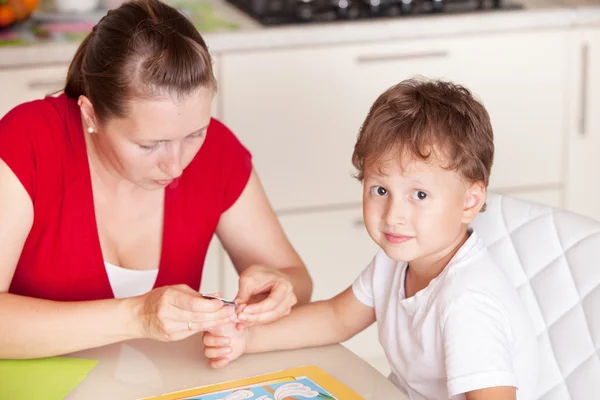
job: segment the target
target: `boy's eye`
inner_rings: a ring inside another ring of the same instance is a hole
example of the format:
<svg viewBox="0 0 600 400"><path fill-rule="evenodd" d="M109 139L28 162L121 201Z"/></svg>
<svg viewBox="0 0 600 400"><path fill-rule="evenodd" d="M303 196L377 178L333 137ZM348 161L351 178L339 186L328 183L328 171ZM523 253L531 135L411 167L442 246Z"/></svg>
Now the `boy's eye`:
<svg viewBox="0 0 600 400"><path fill-rule="evenodd" d="M205 131L200 131L188 136L188 138L192 138L190 139L196 138L203 137L205 133Z"/></svg>
<svg viewBox="0 0 600 400"><path fill-rule="evenodd" d="M376 196L386 196L388 193L387 189L383 188L385 187L377 186L375 186L371 188L371 190L372 194Z"/></svg>
<svg viewBox="0 0 600 400"><path fill-rule="evenodd" d="M412 193L411 197L416 200L423 200L427 197L427 193L419 190Z"/></svg>

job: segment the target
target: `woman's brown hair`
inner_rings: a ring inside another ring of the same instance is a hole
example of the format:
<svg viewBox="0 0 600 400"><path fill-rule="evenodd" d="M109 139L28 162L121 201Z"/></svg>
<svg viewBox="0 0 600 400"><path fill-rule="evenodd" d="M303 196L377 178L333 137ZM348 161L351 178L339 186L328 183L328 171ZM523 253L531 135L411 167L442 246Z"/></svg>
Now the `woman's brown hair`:
<svg viewBox="0 0 600 400"><path fill-rule="evenodd" d="M493 131L488 113L482 104L473 97L469 90L462 86L438 80L409 79L390 88L379 97L372 106L360 130L352 158L353 164L358 171L357 176L358 180L363 180L365 166L391 154L399 156L406 155L425 161L437 156L443 156L445 168L456 171L469 182L482 182L488 186L494 154Z"/></svg>
<svg viewBox="0 0 600 400"><path fill-rule="evenodd" d="M153 98L167 96L183 97L202 87L217 89L212 67L212 61L204 40L189 20L177 10L157 0L135 0L124 3L118 8L107 13L80 45L70 65L64 90L67 96L77 99L81 94L89 98L100 121L104 121L110 117L123 117L126 113L126 101L135 98Z"/></svg>

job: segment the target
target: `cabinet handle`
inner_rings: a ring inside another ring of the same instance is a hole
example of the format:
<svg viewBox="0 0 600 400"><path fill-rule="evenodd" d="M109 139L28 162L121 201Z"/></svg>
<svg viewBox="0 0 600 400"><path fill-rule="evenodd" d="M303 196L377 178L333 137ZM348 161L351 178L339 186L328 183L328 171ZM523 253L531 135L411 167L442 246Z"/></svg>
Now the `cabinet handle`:
<svg viewBox="0 0 600 400"><path fill-rule="evenodd" d="M353 223L354 227L359 228L364 228L365 226L364 219L359 217L360 218L355 219Z"/></svg>
<svg viewBox="0 0 600 400"><path fill-rule="evenodd" d="M363 63L369 63L389 61L406 61L419 59L436 58L444 58L448 56L448 51L439 50L441 51L422 52L416 53L392 54L382 54L366 55L358 56L356 60L358 64Z"/></svg>
<svg viewBox="0 0 600 400"><path fill-rule="evenodd" d="M44 80L32 81L28 83L28 88L31 90L58 90L63 87L65 83L64 79L59 80Z"/></svg>
<svg viewBox="0 0 600 400"><path fill-rule="evenodd" d="M582 137L586 135L587 110L588 74L589 50L589 45L586 43L584 43L581 48L581 87L580 96L581 94L580 103L579 133Z"/></svg>

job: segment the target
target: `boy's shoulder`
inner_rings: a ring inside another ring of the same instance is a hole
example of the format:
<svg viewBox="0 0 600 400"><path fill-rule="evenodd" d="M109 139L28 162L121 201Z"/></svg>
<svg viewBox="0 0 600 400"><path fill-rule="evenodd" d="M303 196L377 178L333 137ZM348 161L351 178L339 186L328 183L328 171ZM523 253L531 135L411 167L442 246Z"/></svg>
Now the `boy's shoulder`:
<svg viewBox="0 0 600 400"><path fill-rule="evenodd" d="M481 239L480 240L473 231L471 239L476 242L463 258L449 264L447 273L440 285L437 293L439 302L444 313L453 312L459 312L464 308L494 307L505 312L509 312L522 307L520 297L516 288L512 283L502 268L494 259Z"/></svg>
<svg viewBox="0 0 600 400"><path fill-rule="evenodd" d="M446 268L443 284L454 291L486 289L490 287L504 286L506 285L513 286L502 268L492 256L483 240L479 238L476 231L472 230L469 238L452 259Z"/></svg>

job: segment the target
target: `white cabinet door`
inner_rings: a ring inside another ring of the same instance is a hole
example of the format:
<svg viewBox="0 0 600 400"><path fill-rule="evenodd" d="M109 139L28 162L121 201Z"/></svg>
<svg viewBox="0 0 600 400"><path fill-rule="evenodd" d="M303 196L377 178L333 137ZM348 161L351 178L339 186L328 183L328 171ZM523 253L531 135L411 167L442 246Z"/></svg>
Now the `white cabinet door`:
<svg viewBox="0 0 600 400"><path fill-rule="evenodd" d="M582 214L600 221L600 28L591 28L573 32L570 44L570 63L572 67L568 80L570 89L569 98L570 102L569 106L568 153L566 189L566 209Z"/></svg>
<svg viewBox="0 0 600 400"><path fill-rule="evenodd" d="M253 53L223 54L221 58L221 72L222 116L224 120L253 154L253 161L275 210L282 210L344 203L359 204L361 199L361 187L352 177L351 157L357 133L371 105L380 93L397 82L415 74L438 76L447 70L448 52L446 42L430 41L418 41L398 44L378 44L308 48L292 50L267 50Z"/></svg>
<svg viewBox="0 0 600 400"><path fill-rule="evenodd" d="M566 113L566 88L565 84L568 34L563 30L550 31L518 32L475 36L455 41L451 49L451 63L448 75L458 83L466 85L483 103L489 112L494 130L496 151L490 184L491 189L508 189L513 190L524 187L544 187L563 184L564 178L564 152Z"/></svg>
<svg viewBox="0 0 600 400"><path fill-rule="evenodd" d="M313 300L321 300L331 298L349 287L376 254L377 248L368 235L362 221L362 209L333 211L318 213L289 215L280 217L280 221L289 239L303 259L313 279L314 285ZM388 372L387 362L378 340L376 324L343 344L384 373ZM233 298L237 292L237 275L230 261L226 256L225 267L225 293L228 298Z"/></svg>
<svg viewBox="0 0 600 400"><path fill-rule="evenodd" d="M2 87L2 95L0 98L0 118L17 105L24 102L42 98L63 88L66 80L68 65L59 65L34 68L12 69L0 69L0 87Z"/></svg>
<svg viewBox="0 0 600 400"><path fill-rule="evenodd" d="M537 31L429 40L417 40L394 43L322 47L291 50L268 50L252 53L222 54L221 66L222 117L254 154L254 162L273 206L278 210L360 202L360 187L350 176L353 171L350 160L358 130L375 98L391 85L414 75L450 79L467 86L482 100L489 110L496 135L496 158L491 180L493 188L508 189L563 183L563 153L565 117L565 75L566 31Z"/></svg>

